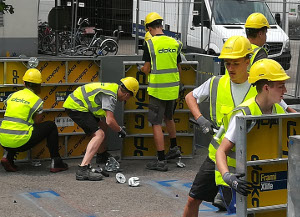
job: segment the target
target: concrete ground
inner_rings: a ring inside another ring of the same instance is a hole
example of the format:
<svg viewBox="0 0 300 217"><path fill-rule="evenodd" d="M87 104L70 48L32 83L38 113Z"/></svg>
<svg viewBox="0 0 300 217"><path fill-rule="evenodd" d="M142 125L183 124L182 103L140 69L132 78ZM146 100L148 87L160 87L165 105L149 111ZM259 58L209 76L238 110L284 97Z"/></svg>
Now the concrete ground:
<svg viewBox="0 0 300 217"><path fill-rule="evenodd" d="M121 160L122 173L128 178L134 176L140 177L141 183L140 187L129 187L127 183L123 184L116 183L115 173L110 173L110 176L101 181L96 182L86 181L75 181L75 174L77 166L81 161L81 159L71 159L66 161L69 165L69 170L55 174L49 172L50 161L41 161L42 165L38 167L32 166L30 162L18 163L20 171L13 173L8 173L0 166L1 193L0 196L0 217L50 217L54 216L59 217L81 217L85 216L110 217L156 217L160 216L165 217L178 217L182 216L187 199L188 192L192 182L202 162L205 158L207 154L206 148L198 148L193 159L183 159L182 161L186 164L186 168L180 168L176 166L176 160L169 162L169 171L165 172L151 171L145 169L145 165L149 160ZM217 212L218 209L213 206L209 203L205 203L200 206L199 216L213 217L226 215L226 212Z"/></svg>

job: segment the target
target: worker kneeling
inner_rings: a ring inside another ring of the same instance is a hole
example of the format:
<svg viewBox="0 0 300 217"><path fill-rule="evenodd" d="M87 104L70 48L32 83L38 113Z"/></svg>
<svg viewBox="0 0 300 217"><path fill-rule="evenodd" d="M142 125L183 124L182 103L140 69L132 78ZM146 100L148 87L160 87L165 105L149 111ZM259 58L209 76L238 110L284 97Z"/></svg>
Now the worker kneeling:
<svg viewBox="0 0 300 217"><path fill-rule="evenodd" d="M236 143L236 136L238 132L236 120L236 116L248 115L259 116L265 114L278 114L285 113L285 110L278 104L283 98L284 93L286 93L285 81L290 78L285 72L281 65L275 61L270 59L261 59L253 64L250 70L248 80L252 85L256 86L258 95L244 102L223 118L223 123L226 133L216 153L216 162L217 168L215 176L216 183L219 187L221 194L232 194L232 201L225 201L229 213L235 212L235 191L242 195L246 196L251 193L252 187L251 183L242 179L243 174L234 174L235 166L235 151L234 147ZM229 187L234 190L231 192Z"/></svg>
<svg viewBox="0 0 300 217"><path fill-rule="evenodd" d="M63 171L68 169L68 165L63 162L59 154L58 133L56 124L52 121L48 121L42 122L43 102L41 98L37 95L41 92L42 77L40 71L34 68L32 68L27 70L23 77L25 88L9 95L4 104L6 108L3 120L0 127L0 143L6 151L1 161L1 163L6 171L11 172L17 171L17 167L14 163L14 159L17 153L26 151L38 144L44 139L47 138L47 147L50 153L51 161L50 172L56 172Z"/></svg>

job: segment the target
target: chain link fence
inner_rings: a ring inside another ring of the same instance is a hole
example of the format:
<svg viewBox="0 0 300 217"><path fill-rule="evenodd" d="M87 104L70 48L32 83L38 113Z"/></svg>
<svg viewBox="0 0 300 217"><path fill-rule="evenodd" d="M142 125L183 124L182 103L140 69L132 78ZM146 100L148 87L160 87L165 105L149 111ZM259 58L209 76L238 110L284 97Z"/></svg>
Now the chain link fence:
<svg viewBox="0 0 300 217"><path fill-rule="evenodd" d="M254 12L259 12L264 14L267 18L271 26L267 34L267 43L265 47L268 51L269 57L274 59L281 63L291 78L287 83L288 95L295 97L300 97L299 83L300 83L299 73L300 69L298 66L300 62L299 56L300 48L300 0L278 0L256 1L221 0L217 1L209 0L124 0L120 1L116 0L60 0L60 7L69 8L71 19L70 29L74 29L79 18L89 18L89 24L85 26L90 30L94 28L102 29L105 36L113 36L114 29L123 31L118 40L119 49L117 55L125 55L142 54L141 46L145 35L144 21L147 14L151 12L158 12L164 19L163 23L165 34L178 39L182 41L184 46L184 52L188 53L193 52L210 54L211 55L219 55L221 49L225 41L230 37L234 35L245 35L244 23L249 15Z"/></svg>

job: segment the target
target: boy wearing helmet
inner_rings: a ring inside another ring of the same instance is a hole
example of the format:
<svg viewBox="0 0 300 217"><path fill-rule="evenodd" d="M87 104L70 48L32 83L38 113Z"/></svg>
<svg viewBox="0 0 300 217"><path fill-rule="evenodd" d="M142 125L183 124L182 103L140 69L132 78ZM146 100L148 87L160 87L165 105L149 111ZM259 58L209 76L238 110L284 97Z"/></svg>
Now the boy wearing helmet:
<svg viewBox="0 0 300 217"><path fill-rule="evenodd" d="M261 59L253 64L250 70L248 81L251 84L256 87L258 94L250 99L244 102L223 118L223 121L226 133L216 153L216 162L218 170L216 174L216 184L222 186L229 186L241 195L247 196L250 192L252 188L252 184L239 178L243 175L229 172L230 163L228 161L228 157L229 153L234 152L234 148L236 141L236 116L249 115L259 116L263 114L282 114L286 112L279 104L283 98L284 93L286 93L285 81L290 78L285 72L281 65L275 61L270 59ZM234 204L228 204L231 208L235 210Z"/></svg>
<svg viewBox="0 0 300 217"><path fill-rule="evenodd" d="M128 77L121 79L121 85L114 83L99 83L101 82L90 83L77 88L74 92L69 95L63 105L71 119L81 127L87 135L92 135L92 138L88 144L86 150L84 157L76 173L76 180L82 180L99 181L103 178L102 174L93 169L90 164L92 159L99 149L103 155L107 156L108 154L104 145L107 127L110 127L113 131L118 132L119 136L123 138L127 135L122 127L118 125L114 116L114 112L117 101L126 101L131 97L135 97L139 89L139 83L134 77Z"/></svg>
<svg viewBox="0 0 300 217"><path fill-rule="evenodd" d="M163 18L157 12L152 12L147 15L145 19L145 25L146 29L153 37L146 41L147 49L144 50L143 59L145 63L141 70L143 72L149 75L149 85L147 89L149 97L149 108L148 119L152 126L155 144L157 151L157 160L147 164L146 168L151 170L166 171L169 169L168 168L166 160L175 158L181 155L180 149L177 145L175 124L173 118L175 102L179 95L179 87L180 81L179 64L181 61L180 52L182 47L182 43L170 37L164 35L162 23ZM163 118L165 121L170 140L170 151L165 155L164 137L162 130L162 124Z"/></svg>
<svg viewBox="0 0 300 217"><path fill-rule="evenodd" d="M58 133L57 127L54 122L50 121L41 122L41 120L43 109L43 101L38 95L41 89L42 77L40 71L34 68L31 68L26 71L23 77L25 88L8 96L4 103L6 109L3 120L0 127L0 142L6 151L1 161L1 163L6 171L10 172L14 172L18 170L17 166L14 163L14 158L17 153L29 150L47 137L47 147L50 153L51 161L50 172L60 172L68 169L68 165L63 162L59 154Z"/></svg>

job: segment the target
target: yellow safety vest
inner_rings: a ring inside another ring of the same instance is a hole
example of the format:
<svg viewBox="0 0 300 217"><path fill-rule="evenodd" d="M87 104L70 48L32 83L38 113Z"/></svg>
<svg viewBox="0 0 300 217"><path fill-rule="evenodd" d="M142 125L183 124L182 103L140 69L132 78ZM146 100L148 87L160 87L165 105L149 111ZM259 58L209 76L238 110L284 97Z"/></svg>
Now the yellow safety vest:
<svg viewBox="0 0 300 217"><path fill-rule="evenodd" d="M99 93L101 92L105 94L113 96L117 101L117 98L118 84L114 83L105 83L95 82L93 83L87 84L77 88L74 92L69 95L63 105L63 107L69 109L84 112L89 112L93 113L96 117L104 117L106 116L106 112L102 109L102 105L99 105L95 103L95 96Z"/></svg>
<svg viewBox="0 0 300 217"><path fill-rule="evenodd" d="M266 50L262 47L260 47L254 44L251 44L251 46L253 50L253 55L251 56L250 63L250 68L253 64L253 62L258 52L262 49L267 53L265 54L268 54Z"/></svg>
<svg viewBox="0 0 300 217"><path fill-rule="evenodd" d="M170 37L162 35L163 36L155 36L150 39L146 42L150 54L151 60L151 72L149 75L149 85L147 89L149 95L162 100L173 100L178 98L179 90L180 75L177 66L177 57L181 53L182 43Z"/></svg>
<svg viewBox="0 0 300 217"><path fill-rule="evenodd" d="M228 74L221 76L216 76L212 77L210 84L210 116L211 120L215 125L219 127L222 125L222 121L223 117L233 110L237 106L234 101L232 96L231 87L230 77ZM208 147L209 153L209 158L215 162L215 157L216 151L219 146L219 143L213 139L212 140ZM248 91L243 100L243 102L257 95L256 87L250 86Z"/></svg>
<svg viewBox="0 0 300 217"><path fill-rule="evenodd" d="M6 109L3 120L0 127L0 142L2 146L12 148L17 148L27 143L30 138L32 134L34 120L33 122L33 114L42 106L43 102L41 98L40 98L33 92L29 89L25 88L12 94L7 98L6 103Z"/></svg>
<svg viewBox="0 0 300 217"><path fill-rule="evenodd" d="M223 117L223 124L226 132L228 128L229 123L232 117L239 112L243 112L244 115L249 115L258 116L262 115L262 113L258 105L255 100L255 97L252 97L252 98L246 101L241 104L227 115ZM227 164L230 172L235 173L236 161L235 147L227 153ZM221 174L218 170L217 166L216 165L215 176L216 185L221 185L228 186L224 181ZM273 112L276 114L282 114L286 113L284 109L277 103L273 105ZM222 138L224 138L225 133L224 133ZM223 140L219 140L220 143Z"/></svg>

